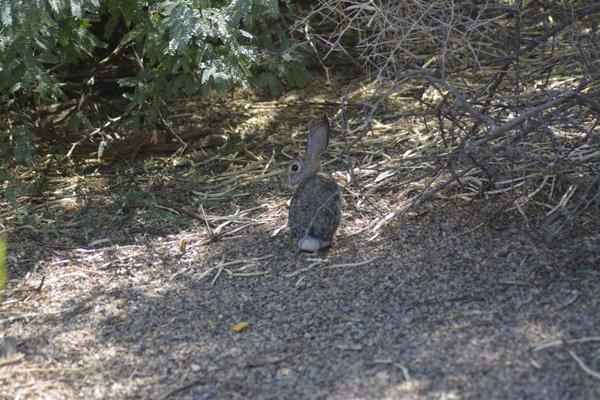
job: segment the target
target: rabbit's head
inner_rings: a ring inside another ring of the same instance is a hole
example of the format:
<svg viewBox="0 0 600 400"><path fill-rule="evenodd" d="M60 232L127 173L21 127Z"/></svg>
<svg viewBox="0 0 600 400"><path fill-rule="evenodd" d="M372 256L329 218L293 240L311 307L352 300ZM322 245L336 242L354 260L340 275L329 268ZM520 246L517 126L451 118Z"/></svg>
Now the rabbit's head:
<svg viewBox="0 0 600 400"><path fill-rule="evenodd" d="M330 126L328 119L326 117L309 131L307 148L305 154L299 157L289 165L283 176L283 181L288 187L293 188L309 177L321 170L321 166L320 157L325 151L329 142Z"/></svg>

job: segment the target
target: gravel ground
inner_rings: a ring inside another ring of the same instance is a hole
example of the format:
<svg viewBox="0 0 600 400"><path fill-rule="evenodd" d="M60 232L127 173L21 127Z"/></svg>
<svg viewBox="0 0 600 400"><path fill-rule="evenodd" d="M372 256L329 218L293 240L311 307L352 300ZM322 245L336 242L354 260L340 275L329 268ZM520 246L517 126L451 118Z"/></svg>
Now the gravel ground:
<svg viewBox="0 0 600 400"><path fill-rule="evenodd" d="M162 398L337 398L344 399L415 398L600 399L600 382L584 372L568 351L581 358L590 368L600 366L600 342L561 344L537 351L535 347L555 340L595 336L598 332L599 270L589 266L576 266L564 271L552 268L552 252L531 244L516 231L499 223L463 235L478 213L434 208L411 222L393 224L379 243L358 244L358 238L340 236L329 253L312 256L293 252L284 237L272 239L268 230L250 229L242 237L195 247L189 260L181 250L181 239L175 235L166 240L155 238L129 246L111 246L89 252L63 251L71 257L48 261L43 268L46 278L41 292L15 293L7 299L26 316L6 325L3 342L13 342L13 354L21 361L1 368L3 398ZM250 260L264 256L242 272L267 274L251 276L229 276L227 266L211 287L221 260ZM248 327L237 333L232 329L238 322L248 322ZM370 261L356 266L341 265Z"/></svg>
<svg viewBox="0 0 600 400"><path fill-rule="evenodd" d="M263 147L251 154L263 153L254 175L239 175L236 189L241 196L207 197L205 214L213 228L177 211L190 204L180 190L209 190L202 177L231 177L217 160L200 168L191 156L164 168L142 161L138 167L116 173L112 167L49 179L49 184L76 191L70 198L37 207L15 227L8 237L13 275L6 300L0 305L0 398L38 398L340 399L600 399L600 380L593 373L600 370L600 271L596 265L568 263L560 251L534 242L519 231L518 221L503 217L481 225L494 209L438 200L392 221L376 240L368 241L370 233L359 231L372 215L386 214L397 201L391 193L371 197L371 206L361 209L347 192L342 229L329 252L314 255L294 252L287 240L287 230L277 230L285 223L287 194L277 180L281 165L270 162L271 150Z"/></svg>

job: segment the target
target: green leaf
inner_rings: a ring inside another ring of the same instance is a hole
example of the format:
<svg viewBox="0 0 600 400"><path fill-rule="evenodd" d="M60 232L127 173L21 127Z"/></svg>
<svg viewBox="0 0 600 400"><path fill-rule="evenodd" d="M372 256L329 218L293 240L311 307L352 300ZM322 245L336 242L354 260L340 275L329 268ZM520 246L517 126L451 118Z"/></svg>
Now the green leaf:
<svg viewBox="0 0 600 400"><path fill-rule="evenodd" d="M12 9L10 2L6 2L1 5L0 6L0 21L4 26L9 27L13 24Z"/></svg>
<svg viewBox="0 0 600 400"><path fill-rule="evenodd" d="M56 14L60 14L62 12L67 9L68 4L68 0L49 0L49 3L51 8Z"/></svg>
<svg viewBox="0 0 600 400"><path fill-rule="evenodd" d="M205 97L216 96L225 97L232 86L249 86L265 92L278 93L286 88L306 84L311 77L303 66L302 50L290 40L279 7L290 9L290 0L103 0L0 0L0 97L2 101L14 99L35 104L76 99L80 94L62 89L76 83L60 81L73 72L117 70L126 63L131 73L118 81L127 104L123 106L122 114L132 118L130 125L134 132L151 127L168 99L176 95L200 93ZM0 139L0 155L31 164L35 156L34 136L24 130L19 131L16 123L10 144ZM99 123L89 121L86 106L66 120L66 130L91 132ZM102 141L98 149L99 154L105 153L108 143ZM99 66L98 60L107 60Z"/></svg>
<svg viewBox="0 0 600 400"><path fill-rule="evenodd" d="M33 165L34 159L35 150L32 142L35 137L30 131L23 127L15 127L12 133L15 138L15 142L13 151L13 155L16 161L24 163L28 165Z"/></svg>

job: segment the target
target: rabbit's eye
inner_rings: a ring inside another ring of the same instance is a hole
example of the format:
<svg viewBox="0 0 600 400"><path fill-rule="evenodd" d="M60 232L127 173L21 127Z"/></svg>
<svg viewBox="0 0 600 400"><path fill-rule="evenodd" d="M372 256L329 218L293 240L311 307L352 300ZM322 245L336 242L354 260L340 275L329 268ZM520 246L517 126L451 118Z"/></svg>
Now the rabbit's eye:
<svg viewBox="0 0 600 400"><path fill-rule="evenodd" d="M299 165L297 164L292 164L290 168L291 171L293 172L297 172L299 169Z"/></svg>

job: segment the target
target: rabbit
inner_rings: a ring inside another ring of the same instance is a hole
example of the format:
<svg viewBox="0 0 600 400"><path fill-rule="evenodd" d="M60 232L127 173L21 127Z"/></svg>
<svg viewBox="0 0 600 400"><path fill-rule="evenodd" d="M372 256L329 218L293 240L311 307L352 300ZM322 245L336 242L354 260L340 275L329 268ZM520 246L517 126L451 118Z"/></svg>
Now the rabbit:
<svg viewBox="0 0 600 400"><path fill-rule="evenodd" d="M292 242L301 250L315 252L329 247L341 221L341 197L340 188L331 175L323 172L320 160L326 149L329 141L330 131L329 121L326 117L309 131L306 153L290 164L283 177L284 184L295 190L290 204L288 219Z"/></svg>

